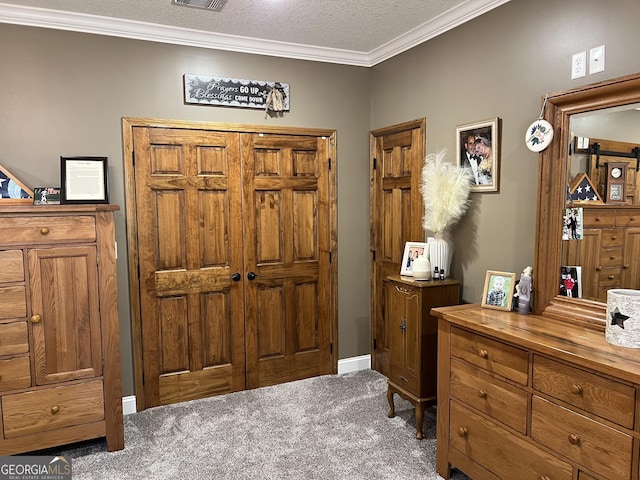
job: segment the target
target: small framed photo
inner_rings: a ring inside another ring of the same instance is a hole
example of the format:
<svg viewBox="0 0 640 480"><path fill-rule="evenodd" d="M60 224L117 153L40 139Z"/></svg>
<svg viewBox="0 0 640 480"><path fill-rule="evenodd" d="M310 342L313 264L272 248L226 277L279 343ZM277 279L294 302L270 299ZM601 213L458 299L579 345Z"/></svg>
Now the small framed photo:
<svg viewBox="0 0 640 480"><path fill-rule="evenodd" d="M582 298L582 289L581 266L561 266L560 287L559 295L574 298Z"/></svg>
<svg viewBox="0 0 640 480"><path fill-rule="evenodd" d="M481 306L487 308L510 311L512 307L512 303L514 294L515 282L515 273L495 271L490 270L486 272L486 276Z"/></svg>
<svg viewBox="0 0 640 480"><path fill-rule="evenodd" d="M66 204L108 203L108 174L107 157L63 157L61 159L61 203Z"/></svg>
<svg viewBox="0 0 640 480"><path fill-rule="evenodd" d="M409 276L413 276L412 269L413 262L417 257L425 254L428 250L428 244L423 242L406 242L403 256L402 261L400 275Z"/></svg>
<svg viewBox="0 0 640 480"><path fill-rule="evenodd" d="M499 185L499 118L492 119L456 126L456 150L459 155L459 166L470 169L473 174L471 192L497 192Z"/></svg>
<svg viewBox="0 0 640 480"><path fill-rule="evenodd" d="M33 205L49 205L60 204L60 187L35 187L34 192Z"/></svg>

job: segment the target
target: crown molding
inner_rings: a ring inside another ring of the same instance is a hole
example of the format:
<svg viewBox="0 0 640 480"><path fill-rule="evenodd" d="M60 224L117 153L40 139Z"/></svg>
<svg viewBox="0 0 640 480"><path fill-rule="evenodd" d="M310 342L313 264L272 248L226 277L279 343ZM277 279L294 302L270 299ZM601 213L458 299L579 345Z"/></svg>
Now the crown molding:
<svg viewBox="0 0 640 480"><path fill-rule="evenodd" d="M449 11L370 52L362 52L313 46L201 31L136 21L78 13L0 3L0 23L14 24L118 37L172 44L253 54L367 67L371 67L441 34L492 9L510 0L471 0Z"/></svg>

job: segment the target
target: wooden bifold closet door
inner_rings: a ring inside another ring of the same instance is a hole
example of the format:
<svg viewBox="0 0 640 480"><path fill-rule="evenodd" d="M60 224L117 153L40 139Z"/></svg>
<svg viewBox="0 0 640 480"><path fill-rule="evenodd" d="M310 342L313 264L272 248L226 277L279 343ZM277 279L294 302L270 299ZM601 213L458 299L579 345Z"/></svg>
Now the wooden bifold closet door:
<svg viewBox="0 0 640 480"><path fill-rule="evenodd" d="M295 129L256 132L224 124L176 124L150 125L142 119L124 119L125 149L131 148L131 163L126 162L128 217L134 347L138 409L332 373L337 370L335 292L335 179L330 160L335 149L333 132Z"/></svg>

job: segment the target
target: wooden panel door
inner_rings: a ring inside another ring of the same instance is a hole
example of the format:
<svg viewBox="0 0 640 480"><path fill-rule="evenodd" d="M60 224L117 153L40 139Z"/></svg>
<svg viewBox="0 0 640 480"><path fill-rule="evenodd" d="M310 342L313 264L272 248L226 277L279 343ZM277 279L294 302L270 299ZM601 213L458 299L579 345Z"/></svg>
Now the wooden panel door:
<svg viewBox="0 0 640 480"><path fill-rule="evenodd" d="M100 315L98 303L98 287L97 256L95 246L79 246L33 249L28 251L32 309L31 323L32 327L36 384L43 385L85 378L102 376L102 359Z"/></svg>
<svg viewBox="0 0 640 480"><path fill-rule="evenodd" d="M330 169L335 150L335 131L273 127L257 127L124 118L125 177L127 181L127 217L137 409L337 372L337 290L335 173Z"/></svg>
<svg viewBox="0 0 640 480"><path fill-rule="evenodd" d="M300 135L258 134L247 133L242 135L242 157L244 184L244 216L245 220L244 255L246 316L247 364L247 387L251 388L332 373L330 317L331 293L330 245L329 156L330 138Z"/></svg>
<svg viewBox="0 0 640 480"><path fill-rule="evenodd" d="M405 241L424 241L425 235L422 225L423 203L419 188L422 168L425 156L425 143L426 119L421 119L370 132L371 162L370 213L372 262L371 267L371 302L372 368L388 376L389 362L389 332L385 332L384 315L384 300L383 281L389 275L399 274Z"/></svg>
<svg viewBox="0 0 640 480"><path fill-rule="evenodd" d="M244 316L242 282L238 281L242 270L242 224L239 153L239 137L237 133L165 128L134 128L135 194L137 219L141 324L145 407L166 404L240 390L245 387Z"/></svg>

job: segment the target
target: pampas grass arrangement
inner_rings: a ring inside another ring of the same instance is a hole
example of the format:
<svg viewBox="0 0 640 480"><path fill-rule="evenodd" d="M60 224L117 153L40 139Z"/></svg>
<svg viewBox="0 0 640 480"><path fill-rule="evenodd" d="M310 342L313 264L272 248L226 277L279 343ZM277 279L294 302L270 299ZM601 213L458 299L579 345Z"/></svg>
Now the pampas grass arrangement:
<svg viewBox="0 0 640 480"><path fill-rule="evenodd" d="M445 160L447 151L444 149L436 153L427 154L422 172L422 182L420 188L424 203L423 228L429 230L435 234L444 234L445 230L457 222L469 207L469 196L473 175L470 170L453 165Z"/></svg>

